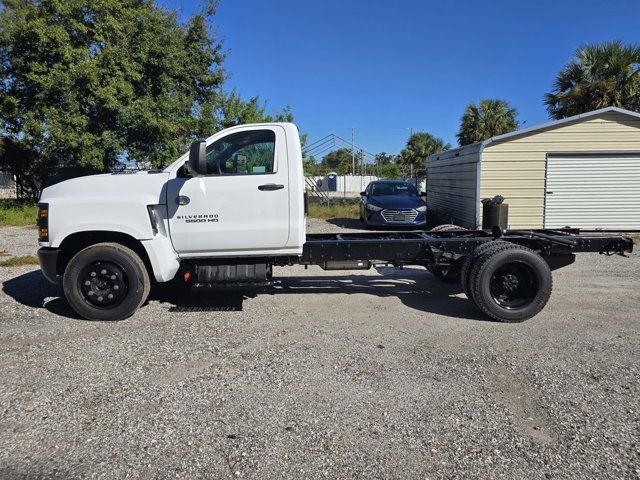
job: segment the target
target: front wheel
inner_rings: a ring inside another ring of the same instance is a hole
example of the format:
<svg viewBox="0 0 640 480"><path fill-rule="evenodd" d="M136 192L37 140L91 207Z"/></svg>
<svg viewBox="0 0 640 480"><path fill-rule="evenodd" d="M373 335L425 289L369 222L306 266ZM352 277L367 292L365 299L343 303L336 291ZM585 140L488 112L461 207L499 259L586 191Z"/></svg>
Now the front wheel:
<svg viewBox="0 0 640 480"><path fill-rule="evenodd" d="M68 302L79 315L89 320L103 320L112 321L125 319L133 314L144 302L148 296L150 288L150 281L146 267L138 255L130 249L115 243L101 243L84 248L72 258L64 272L63 281L63 291Z"/></svg>

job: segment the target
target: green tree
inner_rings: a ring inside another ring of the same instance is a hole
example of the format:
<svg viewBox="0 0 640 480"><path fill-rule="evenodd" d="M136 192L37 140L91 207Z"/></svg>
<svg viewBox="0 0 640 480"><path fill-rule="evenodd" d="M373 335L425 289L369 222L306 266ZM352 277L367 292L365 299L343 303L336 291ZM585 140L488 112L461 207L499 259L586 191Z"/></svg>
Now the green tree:
<svg viewBox="0 0 640 480"><path fill-rule="evenodd" d="M483 99L477 105L472 103L467 106L461 120L461 124L460 129L457 135L459 145L462 146L485 140L491 137L511 132L517 129L519 125L517 118L517 110L509 105L508 101L497 99Z"/></svg>
<svg viewBox="0 0 640 480"><path fill-rule="evenodd" d="M209 1L203 10L181 23L176 12L164 9L151 0L102 0L96 3L77 0L5 0L0 10L0 133L4 144L0 156L0 169L14 173L27 194L36 197L42 186L55 178L102 172L124 162L164 166L184 152L193 139L205 137L228 125L266 119L264 106L257 98L244 102L234 91L227 95L222 89L226 74L222 64L225 58L221 42L212 34L211 25L217 2ZM286 110L279 118L290 118L290 111Z"/></svg>
<svg viewBox="0 0 640 480"><path fill-rule="evenodd" d="M267 122L293 122L293 116L290 106L285 107L283 111L279 113L271 114L266 114L266 103L262 102L258 96L253 97L246 101L241 98L235 89L227 95L223 95L223 99L220 106L219 112L214 112L213 118L220 118L218 129L225 128L241 124Z"/></svg>
<svg viewBox="0 0 640 480"><path fill-rule="evenodd" d="M433 154L442 152L451 148L450 143L445 143L442 139L425 132L417 132L410 136L405 147L400 153L398 163L402 166L409 166L411 178L414 178L414 168L425 167L427 157Z"/></svg>
<svg viewBox="0 0 640 480"><path fill-rule="evenodd" d="M303 170L305 176L316 176L321 175L321 170L320 166L316 161L315 157L311 157L303 160Z"/></svg>
<svg viewBox="0 0 640 480"><path fill-rule="evenodd" d="M343 148L329 152L323 159L321 165L323 173L328 173L333 171L341 175L353 174L353 156L350 148ZM356 152L355 157L355 161L356 167L362 161L362 152Z"/></svg>
<svg viewBox="0 0 640 480"><path fill-rule="evenodd" d="M381 166L379 172L380 178L393 179L401 178L402 173L398 165L394 163L386 163Z"/></svg>
<svg viewBox="0 0 640 480"><path fill-rule="evenodd" d="M577 49L575 56L557 75L551 92L544 95L544 102L552 119L559 119L610 106L614 106L640 112L640 45L626 45L619 41L598 44L587 44Z"/></svg>
<svg viewBox="0 0 640 480"><path fill-rule="evenodd" d="M381 152L376 155L374 160L376 164L377 165L382 166L387 165L393 163L395 163L396 159L396 157L385 152Z"/></svg>

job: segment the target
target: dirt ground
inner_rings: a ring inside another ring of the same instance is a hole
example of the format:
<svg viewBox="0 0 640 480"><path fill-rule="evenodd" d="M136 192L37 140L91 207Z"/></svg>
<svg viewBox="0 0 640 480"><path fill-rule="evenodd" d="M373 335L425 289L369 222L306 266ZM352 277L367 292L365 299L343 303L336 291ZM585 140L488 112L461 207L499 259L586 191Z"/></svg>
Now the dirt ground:
<svg viewBox="0 0 640 480"><path fill-rule="evenodd" d="M0 268L0 478L227 478L640 478L640 257L634 253L628 258L581 254L576 264L554 272L554 294L540 315L519 325L489 322L456 286L441 283L422 268L377 269L339 273L298 267L276 269L277 282L267 290L186 295L172 288L157 290L139 312L123 322L87 322L76 317L61 296L60 287L47 284L36 266ZM0 230L0 250L15 255L35 254L35 229L4 228ZM345 221L311 222L313 232L341 229Z"/></svg>

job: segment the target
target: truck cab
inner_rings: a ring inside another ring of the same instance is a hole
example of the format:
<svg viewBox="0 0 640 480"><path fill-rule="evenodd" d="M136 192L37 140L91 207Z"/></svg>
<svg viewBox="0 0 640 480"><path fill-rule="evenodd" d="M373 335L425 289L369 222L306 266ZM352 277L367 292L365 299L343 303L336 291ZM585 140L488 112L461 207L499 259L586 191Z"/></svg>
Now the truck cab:
<svg viewBox="0 0 640 480"><path fill-rule="evenodd" d="M173 248L180 258L238 256L300 255L305 238L304 183L302 167L302 157L297 128L291 124L265 124L234 127L193 146L194 149L205 149L203 165L189 165L187 157L182 158L166 169L169 175L166 185L166 219Z"/></svg>
<svg viewBox="0 0 640 480"><path fill-rule="evenodd" d="M118 299L116 292L135 288L134 272L143 283L149 275L159 283L174 280L181 264L192 260L233 258L233 265L246 256L245 265L253 265L252 260L277 256L300 255L305 241L304 183L301 148L297 127L290 123L266 123L231 127L192 145L191 150L161 171L121 172L77 178L45 188L39 202L39 258L44 275L51 282L62 283L70 303L83 316L93 318L112 318L110 311ZM65 280L65 272L72 273L68 266L78 253L92 246L95 258L115 246L123 256L135 254L142 266L124 268L112 260L106 267L96 258L93 270L84 272L81 280ZM78 281L82 284L73 299Z"/></svg>

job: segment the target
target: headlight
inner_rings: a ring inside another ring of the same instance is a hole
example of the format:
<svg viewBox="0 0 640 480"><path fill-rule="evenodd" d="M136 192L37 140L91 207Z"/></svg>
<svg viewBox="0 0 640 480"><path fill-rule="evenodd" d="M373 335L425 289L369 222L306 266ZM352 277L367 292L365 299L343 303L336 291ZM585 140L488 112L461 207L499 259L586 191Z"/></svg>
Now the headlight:
<svg viewBox="0 0 640 480"><path fill-rule="evenodd" d="M366 204L366 208L369 210L374 211L379 211L383 210L383 208L370 204Z"/></svg>
<svg viewBox="0 0 640 480"><path fill-rule="evenodd" d="M426 212L427 208L426 205L422 205L424 206L421 206L415 209L419 212Z"/></svg>
<svg viewBox="0 0 640 480"><path fill-rule="evenodd" d="M49 240L48 224L49 216L49 203L38 203L38 209L37 220L36 224L38 228L38 242L48 242Z"/></svg>

